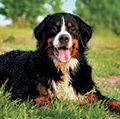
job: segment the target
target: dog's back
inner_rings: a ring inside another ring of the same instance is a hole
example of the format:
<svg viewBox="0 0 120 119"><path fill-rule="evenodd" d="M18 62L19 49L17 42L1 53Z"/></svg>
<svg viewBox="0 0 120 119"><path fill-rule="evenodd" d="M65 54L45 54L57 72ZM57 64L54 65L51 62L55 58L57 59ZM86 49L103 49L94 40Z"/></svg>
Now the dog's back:
<svg viewBox="0 0 120 119"><path fill-rule="evenodd" d="M4 54L0 55L0 87L2 83L3 84L8 77L13 68L13 66L14 62L18 59L17 58L21 57L21 54L22 56L25 52L26 51L21 51L17 50L15 51L11 51Z"/></svg>

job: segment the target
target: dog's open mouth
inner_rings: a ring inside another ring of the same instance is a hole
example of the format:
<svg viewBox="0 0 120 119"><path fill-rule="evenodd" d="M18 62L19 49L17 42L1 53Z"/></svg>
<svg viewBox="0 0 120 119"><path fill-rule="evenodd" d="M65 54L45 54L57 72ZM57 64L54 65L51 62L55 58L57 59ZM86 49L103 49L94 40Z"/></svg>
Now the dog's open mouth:
<svg viewBox="0 0 120 119"><path fill-rule="evenodd" d="M72 48L61 47L59 48L55 48L55 56L57 59L58 60L62 63L66 63L69 62L70 58L71 58L71 54Z"/></svg>

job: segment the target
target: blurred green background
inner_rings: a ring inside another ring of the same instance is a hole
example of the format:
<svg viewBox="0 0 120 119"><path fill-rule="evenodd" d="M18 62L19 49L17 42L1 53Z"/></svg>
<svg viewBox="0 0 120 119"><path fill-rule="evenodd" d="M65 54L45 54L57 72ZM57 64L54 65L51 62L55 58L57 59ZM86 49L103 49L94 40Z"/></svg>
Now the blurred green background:
<svg viewBox="0 0 120 119"><path fill-rule="evenodd" d="M98 27L101 26L112 31L118 35L120 35L120 23L119 25L120 19L120 1L118 0L101 0L103 1L97 0L55 0L13 0L0 0L0 14L4 15L8 18L12 19L14 25L23 26L27 26L34 27L36 24L38 16L45 16L48 14L56 12L63 12L65 11L72 12L82 17L87 21L94 27Z"/></svg>

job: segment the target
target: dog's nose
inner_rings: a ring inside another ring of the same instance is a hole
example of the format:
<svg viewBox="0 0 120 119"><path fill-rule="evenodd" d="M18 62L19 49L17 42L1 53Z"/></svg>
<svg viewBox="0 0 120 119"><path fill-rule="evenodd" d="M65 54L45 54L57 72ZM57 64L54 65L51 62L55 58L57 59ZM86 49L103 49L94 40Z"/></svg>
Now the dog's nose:
<svg viewBox="0 0 120 119"><path fill-rule="evenodd" d="M70 38L68 37L70 36L65 35L61 35L59 38L60 43L68 43Z"/></svg>

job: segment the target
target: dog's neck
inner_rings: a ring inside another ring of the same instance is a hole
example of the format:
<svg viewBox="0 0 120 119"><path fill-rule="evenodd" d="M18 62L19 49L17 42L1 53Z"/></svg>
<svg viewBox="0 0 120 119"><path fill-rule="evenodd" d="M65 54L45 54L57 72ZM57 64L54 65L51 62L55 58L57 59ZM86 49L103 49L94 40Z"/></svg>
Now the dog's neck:
<svg viewBox="0 0 120 119"><path fill-rule="evenodd" d="M54 60L55 67L59 70L57 71L61 70L63 74L69 73L70 68L74 73L77 69L79 64L79 61L77 59L73 58L71 58L71 59L68 63L64 64L59 62L56 60Z"/></svg>

